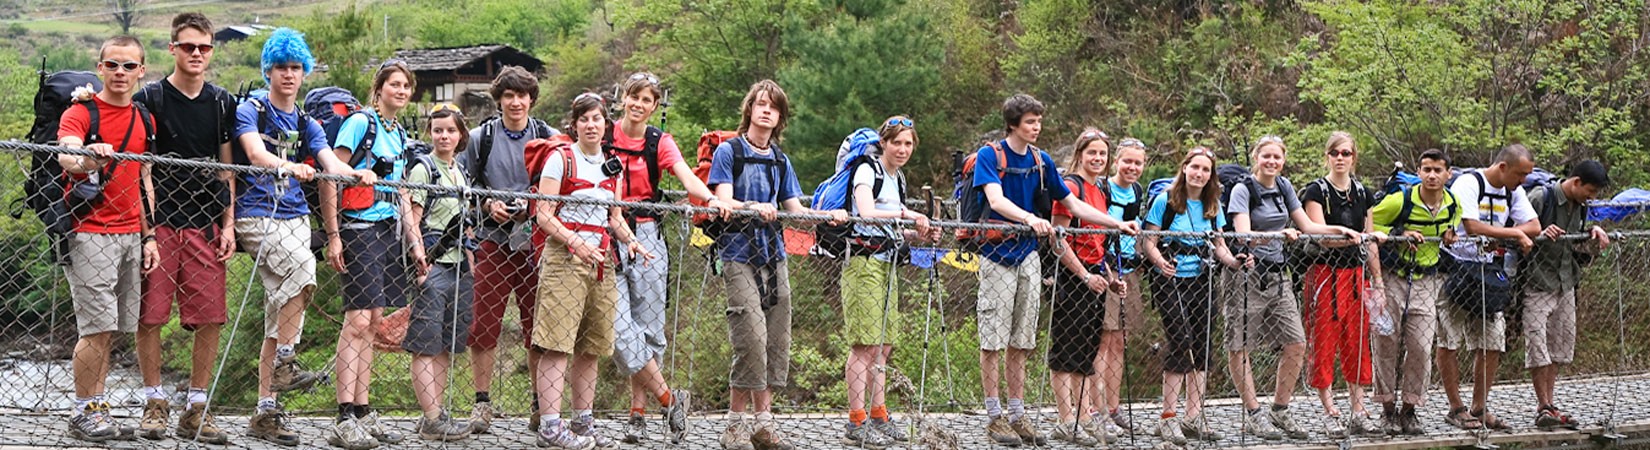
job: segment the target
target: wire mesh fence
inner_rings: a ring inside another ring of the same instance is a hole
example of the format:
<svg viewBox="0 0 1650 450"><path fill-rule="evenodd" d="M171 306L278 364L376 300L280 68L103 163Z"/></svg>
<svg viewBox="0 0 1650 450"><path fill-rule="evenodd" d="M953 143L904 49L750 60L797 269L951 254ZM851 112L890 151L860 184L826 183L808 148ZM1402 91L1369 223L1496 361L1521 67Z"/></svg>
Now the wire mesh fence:
<svg viewBox="0 0 1650 450"><path fill-rule="evenodd" d="M856 445L956 448L1021 442L1147 448L1172 444L1201 447L1387 442L1429 436L1488 437L1488 415L1460 424L1446 392L1455 383L1470 408L1475 386L1489 386L1489 409L1516 432L1535 430L1540 402L1555 402L1581 428L1599 431L1650 420L1645 404L1646 286L1633 282L1645 267L1649 232L1612 228L1613 244L1557 281L1572 286L1542 293L1523 285L1495 320L1471 317L1444 289L1446 274L1374 273L1375 248L1317 235L1286 243L1273 234L1143 232L1141 240L1230 245L1235 249L1278 244L1283 258L1231 265L1165 247L1167 268L1109 252L1097 266L1060 260L1057 243L1070 239L1122 240L1113 232L1074 231L1001 243L959 242L951 231L994 227L937 220L935 233L903 220L860 220L888 240L853 237L833 256L813 214L785 214L770 223L743 212L723 220L679 204L635 204L588 198L533 195L395 180L377 183L379 214L346 213L331 226L318 206L310 215L269 206L227 222L203 207L177 209L205 227L157 226L153 245L120 219L150 212L92 208L105 227L48 234L16 187L3 192L12 214L0 219L0 336L1 444L60 446L98 441L145 448L199 440L251 447L280 442L350 447L350 422L377 443L532 446L543 428L646 447L738 448L740 442L822 449ZM274 175L275 170L152 157L119 157L158 176ZM22 185L32 152L77 152L5 142L0 172L4 187ZM1563 362L1556 400L1535 399L1527 367ZM1414 430L1394 427L1382 401L1418 408ZM1574 233L1525 255L1584 249L1590 236ZM1475 373L1473 348L1505 349L1494 370ZM73 437L79 417L96 414L118 427ZM108 205L136 195L137 184L105 183ZM282 189L318 190L317 184L261 178ZM401 202L428 213L411 221ZM1379 251L1408 252L1397 239ZM1447 342L1460 343L1453 355L1436 351Z"/></svg>

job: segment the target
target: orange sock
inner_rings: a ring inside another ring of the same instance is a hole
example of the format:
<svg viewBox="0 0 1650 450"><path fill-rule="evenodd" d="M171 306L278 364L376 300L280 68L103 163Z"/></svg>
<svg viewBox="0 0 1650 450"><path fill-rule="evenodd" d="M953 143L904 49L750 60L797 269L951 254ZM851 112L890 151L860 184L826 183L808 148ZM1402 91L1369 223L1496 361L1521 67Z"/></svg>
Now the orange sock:
<svg viewBox="0 0 1650 450"><path fill-rule="evenodd" d="M646 414L646 410L643 408L630 408L630 415L637 417L643 416Z"/></svg>
<svg viewBox="0 0 1650 450"><path fill-rule="evenodd" d="M850 411L850 422L855 425L861 425L866 419L866 411L862 409L854 409Z"/></svg>
<svg viewBox="0 0 1650 450"><path fill-rule="evenodd" d="M659 395L658 399L662 407L670 407L673 403L674 399L670 391L667 390Z"/></svg>
<svg viewBox="0 0 1650 450"><path fill-rule="evenodd" d="M885 421L889 420L889 415L885 405L878 405L880 406L875 406L870 409L870 417L878 420Z"/></svg>
<svg viewBox="0 0 1650 450"><path fill-rule="evenodd" d="M1176 416L1177 415L1173 412L1163 412L1161 416L1162 419L1172 418Z"/></svg>

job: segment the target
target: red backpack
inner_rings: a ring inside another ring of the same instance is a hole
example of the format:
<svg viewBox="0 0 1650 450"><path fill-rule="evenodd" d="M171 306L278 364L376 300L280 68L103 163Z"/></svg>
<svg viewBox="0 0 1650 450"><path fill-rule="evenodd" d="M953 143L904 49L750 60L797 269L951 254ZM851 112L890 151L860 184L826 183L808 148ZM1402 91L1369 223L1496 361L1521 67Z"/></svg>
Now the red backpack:
<svg viewBox="0 0 1650 450"><path fill-rule="evenodd" d="M721 143L740 136L736 131L708 131L701 135L696 151L696 159L697 163L693 170L694 174L703 182L707 182L707 186L715 150ZM725 223L709 214L701 213L694 213L691 219L693 225L700 228L708 237L713 239L720 235L725 227ZM690 198L690 205L701 207L707 206L707 202ZM714 195L714 186L712 190Z"/></svg>

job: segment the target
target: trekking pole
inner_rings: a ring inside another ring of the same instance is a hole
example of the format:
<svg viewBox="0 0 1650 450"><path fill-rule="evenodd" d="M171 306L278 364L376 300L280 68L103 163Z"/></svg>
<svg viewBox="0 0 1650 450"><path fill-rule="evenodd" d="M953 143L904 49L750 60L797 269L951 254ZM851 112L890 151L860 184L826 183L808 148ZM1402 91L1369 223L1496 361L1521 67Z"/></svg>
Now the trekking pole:
<svg viewBox="0 0 1650 450"><path fill-rule="evenodd" d="M923 347L921 362L921 378L918 382L918 399L917 410L926 415L926 387L929 352L931 344L930 332L931 328L934 299L934 289L938 262L936 258L935 265L927 269L926 299L924 305ZM924 185L922 188L931 214L937 216L936 201L930 185Z"/></svg>

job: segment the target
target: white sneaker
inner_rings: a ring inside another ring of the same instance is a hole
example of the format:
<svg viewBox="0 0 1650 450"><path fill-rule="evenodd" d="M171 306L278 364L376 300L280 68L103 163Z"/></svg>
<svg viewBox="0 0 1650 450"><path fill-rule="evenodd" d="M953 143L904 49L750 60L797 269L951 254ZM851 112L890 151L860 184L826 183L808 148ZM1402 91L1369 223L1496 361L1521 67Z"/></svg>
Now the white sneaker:
<svg viewBox="0 0 1650 450"><path fill-rule="evenodd" d="M1274 427L1267 411L1264 409L1253 414L1244 414L1242 421L1242 428L1244 433L1266 440L1281 440L1284 434Z"/></svg>
<svg viewBox="0 0 1650 450"><path fill-rule="evenodd" d="M1270 422L1282 433L1293 439L1306 439L1310 437L1310 433L1300 426L1292 417L1287 409L1281 410L1270 409L1267 413Z"/></svg>
<svg viewBox="0 0 1650 450"><path fill-rule="evenodd" d="M1181 420L1177 417L1169 417L1162 420L1158 425L1157 434L1160 438L1176 445L1185 445L1187 441L1185 435L1183 434Z"/></svg>
<svg viewBox="0 0 1650 450"><path fill-rule="evenodd" d="M1326 416L1324 422L1324 427L1325 435L1332 439L1343 439L1347 437L1348 429L1343 423L1342 417L1338 416Z"/></svg>

